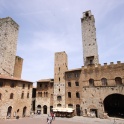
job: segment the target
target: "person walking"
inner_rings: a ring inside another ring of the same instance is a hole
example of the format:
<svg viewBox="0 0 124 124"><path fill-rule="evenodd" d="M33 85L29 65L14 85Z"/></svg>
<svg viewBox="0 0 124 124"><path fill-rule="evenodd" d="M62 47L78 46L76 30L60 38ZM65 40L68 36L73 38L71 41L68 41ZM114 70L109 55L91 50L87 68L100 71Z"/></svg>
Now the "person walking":
<svg viewBox="0 0 124 124"><path fill-rule="evenodd" d="M55 121L56 114L54 112L54 119Z"/></svg>
<svg viewBox="0 0 124 124"><path fill-rule="evenodd" d="M49 113L47 119L47 124L52 124L52 118L53 117L49 116Z"/></svg>

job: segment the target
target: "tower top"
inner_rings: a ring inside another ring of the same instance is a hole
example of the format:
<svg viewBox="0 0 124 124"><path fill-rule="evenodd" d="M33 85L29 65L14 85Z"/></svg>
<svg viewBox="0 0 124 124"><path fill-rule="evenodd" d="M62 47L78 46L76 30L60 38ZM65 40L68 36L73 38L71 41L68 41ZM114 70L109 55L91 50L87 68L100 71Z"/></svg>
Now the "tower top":
<svg viewBox="0 0 124 124"><path fill-rule="evenodd" d="M91 10L87 10L89 11L83 12L83 18L84 18L88 17L92 15Z"/></svg>

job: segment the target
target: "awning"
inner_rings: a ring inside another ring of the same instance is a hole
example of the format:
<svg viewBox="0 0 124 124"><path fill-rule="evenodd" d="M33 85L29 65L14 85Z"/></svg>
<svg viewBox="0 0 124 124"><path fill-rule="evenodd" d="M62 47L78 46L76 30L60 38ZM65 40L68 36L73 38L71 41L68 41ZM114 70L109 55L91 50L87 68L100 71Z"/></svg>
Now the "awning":
<svg viewBox="0 0 124 124"><path fill-rule="evenodd" d="M70 113L73 112L74 109L72 108L53 108L53 112L66 112Z"/></svg>

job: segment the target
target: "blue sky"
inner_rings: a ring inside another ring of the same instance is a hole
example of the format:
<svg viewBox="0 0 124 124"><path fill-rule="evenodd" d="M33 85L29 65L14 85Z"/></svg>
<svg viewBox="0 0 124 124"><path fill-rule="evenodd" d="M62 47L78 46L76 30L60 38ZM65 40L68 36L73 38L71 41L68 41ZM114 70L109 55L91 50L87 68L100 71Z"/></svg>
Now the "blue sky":
<svg viewBox="0 0 124 124"><path fill-rule="evenodd" d="M68 58L68 69L80 68L83 64L83 55L81 29L81 23L80 19L84 11L91 10L91 11L95 18L96 32L97 41L98 47L99 61L103 66L103 63L108 63L112 62L116 63L118 61L124 62L124 52L123 48L124 44L124 0L0 0L0 18L11 17L18 23L20 27L19 30L17 51L17 55L23 58L24 60L23 64L22 79L29 80L34 82L41 79L52 78L54 77L54 53L57 52L66 51Z"/></svg>

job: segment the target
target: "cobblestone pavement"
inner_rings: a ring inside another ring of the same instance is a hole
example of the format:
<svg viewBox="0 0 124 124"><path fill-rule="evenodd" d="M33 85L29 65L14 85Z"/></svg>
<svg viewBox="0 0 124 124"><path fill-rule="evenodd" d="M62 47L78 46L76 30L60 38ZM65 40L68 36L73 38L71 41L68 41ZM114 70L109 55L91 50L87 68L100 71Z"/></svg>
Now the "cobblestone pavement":
<svg viewBox="0 0 124 124"><path fill-rule="evenodd" d="M52 122L52 124L124 124L124 119L117 118L101 119L97 118L93 118L81 117L76 116L72 118L64 118L56 117L55 121ZM47 124L46 121L47 115L34 115L36 116L25 118L16 119L0 120L0 124Z"/></svg>

